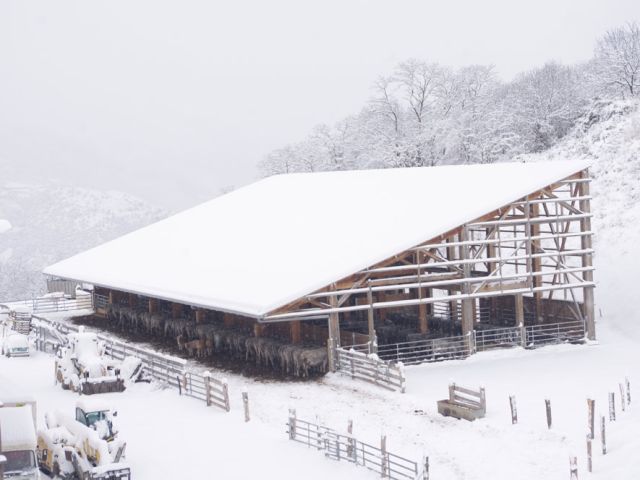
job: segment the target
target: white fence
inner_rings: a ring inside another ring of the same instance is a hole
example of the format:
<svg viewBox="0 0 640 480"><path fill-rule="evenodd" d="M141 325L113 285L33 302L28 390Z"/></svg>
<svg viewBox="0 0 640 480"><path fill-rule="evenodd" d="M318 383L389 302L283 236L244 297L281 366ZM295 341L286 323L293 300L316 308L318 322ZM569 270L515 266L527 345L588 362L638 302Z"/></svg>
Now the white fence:
<svg viewBox="0 0 640 480"><path fill-rule="evenodd" d="M466 336L457 336L441 338L417 340L413 341L381 345L377 347L378 356L383 360L394 362L401 362L406 365L455 359L463 359L476 352L508 347L521 346L528 348L535 348L547 345L568 342L582 341L586 335L585 324L582 320L566 322L534 325L523 327L514 327L480 330L476 330Z"/></svg>
<svg viewBox="0 0 640 480"><path fill-rule="evenodd" d="M420 363L465 358L471 354L474 348L472 335L460 336L419 340L378 346L378 355L381 359L394 362L401 362L404 364L416 364Z"/></svg>
<svg viewBox="0 0 640 480"><path fill-rule="evenodd" d="M93 296L90 294L79 294L76 298L58 297L52 296L40 297L29 300L21 300L1 303L10 309L15 306L26 307L34 314L40 314L64 312L86 312L93 311Z"/></svg>
<svg viewBox="0 0 640 480"><path fill-rule="evenodd" d="M199 399L206 402L207 406L215 406L230 412L229 394L226 379L219 380L207 372L201 373L188 370L186 360L157 352L149 349L136 346L99 334L98 339L105 344L105 354L120 361L128 356L135 356L141 360L145 370L153 379L175 388L179 391L180 395L184 395ZM69 343L66 335L79 330L78 326L63 322L56 322L43 318L34 316L33 326L38 350L54 353L59 348Z"/></svg>
<svg viewBox="0 0 640 480"><path fill-rule="evenodd" d="M325 456L334 460L351 462L355 465L363 466L380 474L381 478L396 480L429 480L428 459L426 459L420 464L395 454L388 452L386 448L386 437L382 437L380 448L360 441L348 434L341 434L332 429L296 418L295 412L291 410L287 427L287 431L290 440L305 444L310 447L324 452Z"/></svg>
<svg viewBox="0 0 640 480"><path fill-rule="evenodd" d="M406 387L406 381L402 364L398 363L394 364L390 362L381 360L376 354L368 354L352 349L348 350L338 347L335 350L337 371L350 376L354 379L360 379L391 390L399 390L404 394Z"/></svg>

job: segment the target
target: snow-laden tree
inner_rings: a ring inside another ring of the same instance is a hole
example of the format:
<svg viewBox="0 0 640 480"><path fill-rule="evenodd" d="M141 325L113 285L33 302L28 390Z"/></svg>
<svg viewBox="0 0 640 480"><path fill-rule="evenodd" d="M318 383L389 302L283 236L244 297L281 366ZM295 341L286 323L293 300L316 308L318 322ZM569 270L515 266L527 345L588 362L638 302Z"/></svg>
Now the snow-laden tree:
<svg viewBox="0 0 640 480"><path fill-rule="evenodd" d="M604 90L624 97L640 95L640 27L637 22L632 22L623 27L616 28L608 31L605 35L598 40L595 49L594 72Z"/></svg>

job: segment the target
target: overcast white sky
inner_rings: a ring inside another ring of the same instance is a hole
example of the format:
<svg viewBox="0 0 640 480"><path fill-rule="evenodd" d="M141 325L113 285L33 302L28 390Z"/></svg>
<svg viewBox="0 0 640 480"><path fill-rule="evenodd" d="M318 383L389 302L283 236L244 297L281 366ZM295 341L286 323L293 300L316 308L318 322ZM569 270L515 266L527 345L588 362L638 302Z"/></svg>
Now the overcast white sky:
<svg viewBox="0 0 640 480"><path fill-rule="evenodd" d="M301 139L318 123L332 123L360 108L370 94L369 86L377 76L389 73L396 63L412 56L455 66L474 63L494 64L504 79L552 59L567 63L587 60L591 55L595 38L610 28L640 18L640 0L481 0L438 1L256 0L216 2L211 0L106 0L100 1L0 0L0 168L4 179L24 181L27 177L50 178L84 186L127 191L168 208L182 208L216 195L222 187L247 183L257 177L256 163L270 150Z"/></svg>

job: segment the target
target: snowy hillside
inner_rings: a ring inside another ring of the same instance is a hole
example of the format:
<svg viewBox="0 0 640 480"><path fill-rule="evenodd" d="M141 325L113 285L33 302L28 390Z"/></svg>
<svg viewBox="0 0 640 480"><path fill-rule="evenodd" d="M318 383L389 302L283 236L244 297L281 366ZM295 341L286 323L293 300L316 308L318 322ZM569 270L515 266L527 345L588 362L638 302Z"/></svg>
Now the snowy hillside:
<svg viewBox="0 0 640 480"><path fill-rule="evenodd" d="M589 112L580 119L572 132L551 149L541 154L522 156L520 160L529 161L578 159L592 162L591 172L594 179L591 190L594 199L592 207L594 215L596 279L597 285L596 302L603 321L611 322L613 327L625 334L640 338L640 329L637 321L632 321L637 315L633 308L636 292L632 282L640 268L640 101L604 101L595 103Z"/></svg>
<svg viewBox="0 0 640 480"><path fill-rule="evenodd" d="M130 195L114 191L104 192L82 188L46 185L33 185L13 183L5 183L0 186L0 299L26 298L44 289L44 281L40 272L45 266L157 220L163 216L162 211Z"/></svg>

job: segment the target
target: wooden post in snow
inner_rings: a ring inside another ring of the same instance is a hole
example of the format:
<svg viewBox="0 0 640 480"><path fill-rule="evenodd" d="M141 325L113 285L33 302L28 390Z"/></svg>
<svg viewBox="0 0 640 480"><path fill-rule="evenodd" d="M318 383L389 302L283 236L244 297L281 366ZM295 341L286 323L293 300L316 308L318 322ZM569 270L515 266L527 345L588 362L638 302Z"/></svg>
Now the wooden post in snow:
<svg viewBox="0 0 640 480"><path fill-rule="evenodd" d="M296 410L294 409L289 409L289 419L288 423L289 429L289 439L291 440L295 440L296 436Z"/></svg>
<svg viewBox="0 0 640 480"><path fill-rule="evenodd" d="M594 300L594 286L588 286L583 289L583 314L586 321L587 338L590 340L596 340L595 323ZM591 214L589 195L590 197L590 188L588 180L579 184L580 194L582 198L579 202L579 209L584 214ZM581 249L588 250L592 248L592 239L590 235L581 235ZM591 231L591 218L588 216L580 220L580 228L581 232L586 232ZM587 268L592 267L592 253L585 253L581 255L582 267ZM593 270L582 271L583 282L588 283L593 282ZM588 179L588 175L586 169L582 173L582 179Z"/></svg>
<svg viewBox="0 0 640 480"><path fill-rule="evenodd" d="M601 415L600 420L601 418L601 423L600 427L601 438L602 453L604 456L607 452L606 443L606 426L605 417Z"/></svg>
<svg viewBox="0 0 640 480"><path fill-rule="evenodd" d="M355 459L356 455L357 455L355 447L355 441L353 437L353 421L349 418L347 427L348 437L349 435L347 450L347 454L349 458Z"/></svg>
<svg viewBox="0 0 640 480"><path fill-rule="evenodd" d="M388 478L389 471L388 470L388 456L386 444L386 435L383 434L381 437L381 478Z"/></svg>
<svg viewBox="0 0 640 480"><path fill-rule="evenodd" d="M205 393L206 405L209 406L211 405L211 373L207 371L206 370L203 375L205 387Z"/></svg>
<svg viewBox="0 0 640 480"><path fill-rule="evenodd" d="M429 480L429 458L428 456L424 456L423 459L423 476L422 480Z"/></svg>
<svg viewBox="0 0 640 480"><path fill-rule="evenodd" d="M245 422L249 422L250 420L249 402L247 389L246 391L246 389L242 391L242 397L244 409L244 416Z"/></svg>
<svg viewBox="0 0 640 480"><path fill-rule="evenodd" d="M627 404L630 404L631 402L630 383L628 377L625 377L626 388L627 400Z"/></svg>
<svg viewBox="0 0 640 480"><path fill-rule="evenodd" d="M609 420L611 421L615 421L616 419L615 404L615 393L611 392L610 394L609 392Z"/></svg>
<svg viewBox="0 0 640 480"><path fill-rule="evenodd" d="M574 455L574 457L570 457L570 480L578 480L578 474L577 459Z"/></svg>
<svg viewBox="0 0 640 480"><path fill-rule="evenodd" d="M592 471L592 440L589 438L587 438L587 469L590 474Z"/></svg>
<svg viewBox="0 0 640 480"><path fill-rule="evenodd" d="M619 383L620 396L621 408L622 412L626 411L625 410L625 395L624 388L622 383Z"/></svg>
<svg viewBox="0 0 640 480"><path fill-rule="evenodd" d="M588 438L592 440L595 438L595 400L591 399L587 399L588 411Z"/></svg>
<svg viewBox="0 0 640 480"><path fill-rule="evenodd" d="M545 399L546 413L546 417L548 429L551 429L552 425L552 424L551 403L549 399Z"/></svg>
<svg viewBox="0 0 640 480"><path fill-rule="evenodd" d="M516 398L513 394L512 396L509 396L510 407L511 413L512 425L518 423L517 409L516 402Z"/></svg>

